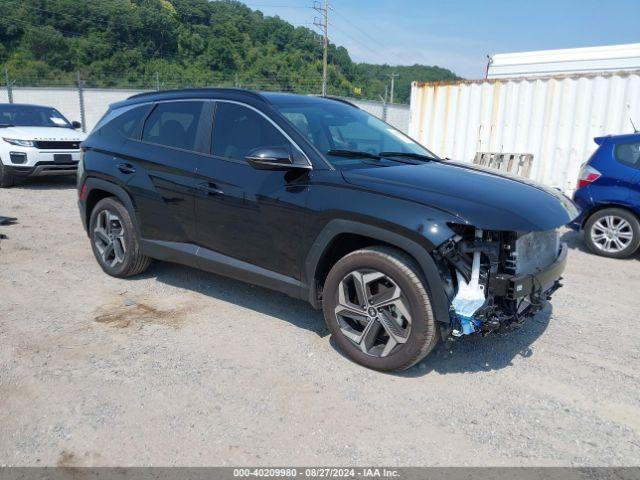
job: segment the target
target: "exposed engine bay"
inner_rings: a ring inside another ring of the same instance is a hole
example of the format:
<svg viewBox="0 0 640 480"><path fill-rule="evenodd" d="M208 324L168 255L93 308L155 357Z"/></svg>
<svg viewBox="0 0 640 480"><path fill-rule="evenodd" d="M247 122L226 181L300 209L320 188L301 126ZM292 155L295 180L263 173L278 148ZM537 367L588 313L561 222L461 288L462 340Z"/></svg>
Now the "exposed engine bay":
<svg viewBox="0 0 640 480"><path fill-rule="evenodd" d="M440 246L436 251L441 275L445 281L445 290L450 302L450 330L446 336L453 338L476 333L484 334L518 324L537 313L550 298L552 293L560 287L560 276L566 264L567 246L560 243L558 230L523 232L485 231L468 226L453 225L456 235Z"/></svg>

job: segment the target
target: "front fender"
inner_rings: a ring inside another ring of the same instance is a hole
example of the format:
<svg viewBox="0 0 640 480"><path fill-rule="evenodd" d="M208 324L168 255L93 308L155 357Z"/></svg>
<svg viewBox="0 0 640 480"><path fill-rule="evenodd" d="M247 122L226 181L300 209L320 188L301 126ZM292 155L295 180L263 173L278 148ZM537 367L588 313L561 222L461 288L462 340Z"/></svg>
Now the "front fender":
<svg viewBox="0 0 640 480"><path fill-rule="evenodd" d="M426 285L437 321L446 324L450 324L449 311L450 305L442 284L442 280L437 267L432 257L424 247L412 240L400 234L375 226L345 219L334 219L329 222L320 233L313 244L307 256L305 263L305 274L309 288L309 301L314 307L318 307L316 284L313 280L316 276L320 262L332 240L341 234L354 234L368 237L396 247L406 252L413 257L420 267L426 281Z"/></svg>

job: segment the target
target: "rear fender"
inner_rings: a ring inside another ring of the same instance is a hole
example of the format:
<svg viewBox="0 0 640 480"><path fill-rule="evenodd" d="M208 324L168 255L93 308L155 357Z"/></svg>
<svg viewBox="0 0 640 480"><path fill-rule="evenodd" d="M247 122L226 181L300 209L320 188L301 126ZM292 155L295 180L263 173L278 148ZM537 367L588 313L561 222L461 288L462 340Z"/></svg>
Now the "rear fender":
<svg viewBox="0 0 640 480"><path fill-rule="evenodd" d="M136 211L133 201L128 193L121 187L105 180L89 177L84 182L87 188L87 197L90 197L92 191L99 190L107 192L117 198L124 206L127 210L132 220L137 238L141 238L141 234ZM85 211L85 221L88 229L89 220L91 213L90 211Z"/></svg>

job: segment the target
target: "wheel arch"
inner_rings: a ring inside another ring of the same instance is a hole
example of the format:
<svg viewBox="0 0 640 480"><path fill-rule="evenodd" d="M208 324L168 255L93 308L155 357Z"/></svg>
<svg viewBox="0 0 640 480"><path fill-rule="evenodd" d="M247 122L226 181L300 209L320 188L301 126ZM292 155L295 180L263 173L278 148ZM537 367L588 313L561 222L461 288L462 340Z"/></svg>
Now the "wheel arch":
<svg viewBox="0 0 640 480"><path fill-rule="evenodd" d="M619 203L598 203L585 214L580 227L582 229L584 229L587 222L593 215L600 211L608 209L613 208L624 210L631 214L640 222L640 214L636 211L634 209L632 205L623 204Z"/></svg>
<svg viewBox="0 0 640 480"><path fill-rule="evenodd" d="M87 189L87 195L85 211L85 220L87 227L88 234L91 214L97 203L101 200L108 197L115 197L122 203L127 210L132 220L137 237L141 238L136 212L133 201L127 192L121 187L110 182L95 178L88 178L85 182Z"/></svg>
<svg viewBox="0 0 640 480"><path fill-rule="evenodd" d="M383 245L396 248L408 255L416 262L427 283L426 288L430 296L436 320L447 325L450 323L449 308L450 304L442 285L442 280L435 262L426 249L415 241L400 234L378 227L349 220L336 219L328 223L318 236L307 256L304 267L304 272L309 288L309 301L317 309L320 304L319 290L326 275L335 262L352 251L374 245Z"/></svg>

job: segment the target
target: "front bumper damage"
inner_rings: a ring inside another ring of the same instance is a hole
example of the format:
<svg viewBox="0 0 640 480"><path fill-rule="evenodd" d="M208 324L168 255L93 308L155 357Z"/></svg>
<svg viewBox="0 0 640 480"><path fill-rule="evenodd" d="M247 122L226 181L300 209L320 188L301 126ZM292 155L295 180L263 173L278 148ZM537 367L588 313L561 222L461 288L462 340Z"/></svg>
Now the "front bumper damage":
<svg viewBox="0 0 640 480"><path fill-rule="evenodd" d="M502 297L509 300L518 300L529 296L547 292L558 283L566 266L568 255L568 247L566 243L560 244L560 252L555 262L543 270L530 274L519 275L497 274L490 278L490 287L494 295Z"/></svg>
<svg viewBox="0 0 640 480"><path fill-rule="evenodd" d="M458 234L439 247L436 251L441 273L445 281L447 293L450 300L450 328L445 330L445 336L451 339L469 334L478 333L484 334L518 325L538 312L561 285L561 276L566 266L568 249L567 244L559 243L556 231L539 233L489 232L463 227Z"/></svg>

